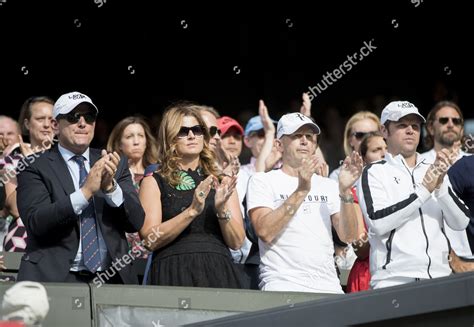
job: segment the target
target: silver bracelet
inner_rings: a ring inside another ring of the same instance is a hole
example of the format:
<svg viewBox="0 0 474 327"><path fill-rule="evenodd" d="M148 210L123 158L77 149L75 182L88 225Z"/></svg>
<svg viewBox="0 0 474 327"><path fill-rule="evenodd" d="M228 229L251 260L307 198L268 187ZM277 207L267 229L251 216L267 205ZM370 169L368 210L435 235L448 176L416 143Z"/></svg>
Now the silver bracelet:
<svg viewBox="0 0 474 327"><path fill-rule="evenodd" d="M232 217L231 212L231 211L227 209L228 210L225 210L223 215L222 216L217 212L216 211L216 215L219 220L225 220L226 222L230 221Z"/></svg>
<svg viewBox="0 0 474 327"><path fill-rule="evenodd" d="M352 203L354 203L354 198L352 194L346 196L339 194L339 196L342 202L347 204Z"/></svg>

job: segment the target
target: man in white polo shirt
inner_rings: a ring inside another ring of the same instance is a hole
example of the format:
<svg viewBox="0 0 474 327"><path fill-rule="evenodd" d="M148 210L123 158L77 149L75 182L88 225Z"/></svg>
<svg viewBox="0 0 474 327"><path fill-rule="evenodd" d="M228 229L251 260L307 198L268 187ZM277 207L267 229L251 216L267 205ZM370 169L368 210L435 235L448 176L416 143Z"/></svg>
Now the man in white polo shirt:
<svg viewBox="0 0 474 327"><path fill-rule="evenodd" d="M315 153L317 146L317 136L321 131L312 119L299 113L292 113L283 116L278 122L276 146L282 154L282 169L256 173L249 181L247 200L248 212L259 240L261 260L260 269L260 289L268 291L286 291L336 293L343 293L336 273L334 259L334 249L331 230L333 225L341 240L349 243L357 238L357 223L351 188L361 173L362 161L359 155L355 152L345 160L339 179L339 188L337 182L315 174L320 164Z"/></svg>

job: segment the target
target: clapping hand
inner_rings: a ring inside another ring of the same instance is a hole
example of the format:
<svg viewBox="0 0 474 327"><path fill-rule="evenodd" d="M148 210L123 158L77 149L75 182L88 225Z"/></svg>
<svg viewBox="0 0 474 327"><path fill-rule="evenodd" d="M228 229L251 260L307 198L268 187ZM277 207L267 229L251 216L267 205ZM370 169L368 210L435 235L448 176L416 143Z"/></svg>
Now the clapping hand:
<svg viewBox="0 0 474 327"><path fill-rule="evenodd" d="M320 165L320 161L316 155L313 155L308 158L303 158L301 167L298 170L298 189L304 191L310 191L311 187L311 180L312 176L316 173Z"/></svg>
<svg viewBox="0 0 474 327"><path fill-rule="evenodd" d="M309 117L311 116L311 102L308 93L303 93L302 98L303 102L299 112L306 116Z"/></svg>
<svg viewBox="0 0 474 327"><path fill-rule="evenodd" d="M361 157L357 152L353 151L350 156L346 157L342 165L340 173L338 178L339 180L339 186L341 193L347 190L352 188L355 183L361 175L363 168L363 161Z"/></svg>
<svg viewBox="0 0 474 327"><path fill-rule="evenodd" d="M224 208L225 204L231 196L236 188L237 182L237 176L231 176L233 177L228 176L224 176L220 183L217 179L214 180L215 196L215 206L217 210Z"/></svg>
<svg viewBox="0 0 474 327"><path fill-rule="evenodd" d="M102 156L101 160L103 160L103 165L101 185L101 188L104 192L113 188L113 179L117 170L118 165L120 161L120 155L116 152L107 153L107 150L102 150Z"/></svg>
<svg viewBox="0 0 474 327"><path fill-rule="evenodd" d="M198 215L204 210L205 204L206 199L210 192L213 184L214 184L215 177L211 175L210 175L197 186L195 190L193 200L191 205L191 209L194 210L195 215Z"/></svg>

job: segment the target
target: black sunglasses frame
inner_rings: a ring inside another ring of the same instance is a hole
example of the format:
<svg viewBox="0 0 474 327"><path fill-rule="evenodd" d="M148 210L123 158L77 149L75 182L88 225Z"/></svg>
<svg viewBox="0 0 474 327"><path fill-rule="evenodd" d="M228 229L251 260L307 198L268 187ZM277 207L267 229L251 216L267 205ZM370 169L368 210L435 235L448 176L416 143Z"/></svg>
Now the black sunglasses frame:
<svg viewBox="0 0 474 327"><path fill-rule="evenodd" d="M74 124L78 123L80 119L80 117L84 117L85 122L89 124L90 124L94 123L97 119L97 113L93 111L89 111L89 112L82 113L78 112L71 112L67 114L62 114L58 115L56 119L58 120L63 119L67 120L69 123Z"/></svg>
<svg viewBox="0 0 474 327"><path fill-rule="evenodd" d="M200 125L196 125L191 127L182 126L179 130L177 134L177 137L180 138L187 138L189 134L190 131L192 131L194 136L196 137L200 137L204 135L204 127Z"/></svg>
<svg viewBox="0 0 474 327"><path fill-rule="evenodd" d="M357 140L362 140L364 136L365 136L370 133L372 132L355 132L350 135L354 136Z"/></svg>
<svg viewBox="0 0 474 327"><path fill-rule="evenodd" d="M447 124L450 119L452 121L454 125L459 126L463 124L463 122L462 118L458 117L459 118L445 117L439 117L438 120L439 123L443 125Z"/></svg>
<svg viewBox="0 0 474 327"><path fill-rule="evenodd" d="M221 135L221 131L218 127L214 126L211 126L209 129L209 131L210 137L214 137L217 133L220 137Z"/></svg>

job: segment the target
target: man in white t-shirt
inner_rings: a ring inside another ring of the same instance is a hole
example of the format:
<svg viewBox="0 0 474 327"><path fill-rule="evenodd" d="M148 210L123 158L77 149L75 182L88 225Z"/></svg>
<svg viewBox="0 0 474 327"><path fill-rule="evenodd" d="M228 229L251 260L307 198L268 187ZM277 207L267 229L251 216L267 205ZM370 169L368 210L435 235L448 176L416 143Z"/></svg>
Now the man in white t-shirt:
<svg viewBox="0 0 474 327"><path fill-rule="evenodd" d="M360 175L362 168L362 160L356 152L346 159L339 180L339 185L334 181L316 174L320 164L315 153L317 146L317 136L321 131L312 119L299 113L292 113L283 116L278 122L276 146L282 154L282 168L265 173L261 172L254 174L249 182L247 197L247 209L259 241L261 261L260 268L260 289L268 291L285 291L335 293L342 293L334 262L334 248L331 230L333 225L342 241L349 243L357 238L357 222L351 187Z"/></svg>

